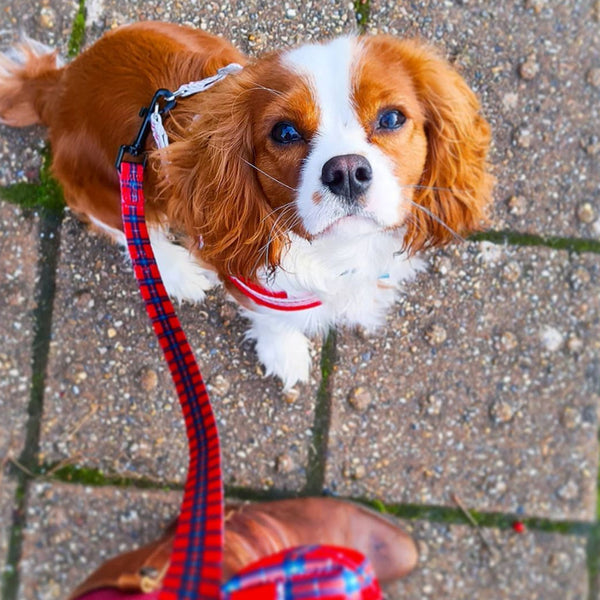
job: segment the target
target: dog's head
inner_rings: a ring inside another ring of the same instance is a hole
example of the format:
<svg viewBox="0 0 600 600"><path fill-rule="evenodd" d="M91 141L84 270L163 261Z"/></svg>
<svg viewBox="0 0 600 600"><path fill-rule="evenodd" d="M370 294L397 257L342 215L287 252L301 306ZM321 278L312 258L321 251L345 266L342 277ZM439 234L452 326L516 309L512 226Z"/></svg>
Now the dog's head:
<svg viewBox="0 0 600 600"><path fill-rule="evenodd" d="M276 266L290 231L309 239L336 234L338 228L366 227L375 231L401 229L408 251L439 245L479 227L491 195L491 178L487 171L486 157L490 139L489 126L479 113L479 102L459 74L430 48L412 41L399 41L385 35L368 38L345 38L270 54L249 64L243 71L226 79L181 109L191 111L163 159L170 217L204 242L202 256L220 272L252 278L259 268Z"/></svg>

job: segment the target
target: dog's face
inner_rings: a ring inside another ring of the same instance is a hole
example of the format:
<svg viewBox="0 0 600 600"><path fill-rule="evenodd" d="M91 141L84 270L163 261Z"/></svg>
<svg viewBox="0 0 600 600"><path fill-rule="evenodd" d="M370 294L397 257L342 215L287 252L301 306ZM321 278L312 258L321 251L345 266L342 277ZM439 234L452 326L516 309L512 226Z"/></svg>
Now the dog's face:
<svg viewBox="0 0 600 600"><path fill-rule="evenodd" d="M338 228L381 230L402 229L406 246L413 249L446 243L455 232L461 234L478 227L490 194L490 178L485 169L490 129L478 113L478 101L455 70L425 46L383 36L368 38L343 38L321 45L309 45L265 56L214 88L214 92L199 101L202 115L169 151L167 180L174 198L172 216L203 237L208 260L220 270L252 278L257 268L276 265L289 230L309 239L336 234Z"/></svg>
<svg viewBox="0 0 600 600"><path fill-rule="evenodd" d="M257 120L262 126L255 136L255 165L260 169L259 178L268 198L282 197L280 202L295 206L286 219L303 229L306 235L314 237L328 233L339 223L350 225L355 218L372 221L374 226L384 229L403 225L408 215L414 187L420 180L427 154L427 146L423 112L412 82L399 62L386 66L376 53L369 52L369 41L359 44L348 38L341 38L325 46L304 46L281 56L281 63L287 71L288 84L283 88L281 84L261 108Z"/></svg>

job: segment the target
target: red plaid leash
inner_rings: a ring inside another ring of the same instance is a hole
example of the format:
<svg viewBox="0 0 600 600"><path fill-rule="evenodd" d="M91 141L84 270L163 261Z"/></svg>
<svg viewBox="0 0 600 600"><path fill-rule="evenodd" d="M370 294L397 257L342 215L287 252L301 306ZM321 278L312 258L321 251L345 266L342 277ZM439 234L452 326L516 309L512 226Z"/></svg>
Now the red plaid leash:
<svg viewBox="0 0 600 600"><path fill-rule="evenodd" d="M163 284L149 240L144 216L143 177L144 165L122 161L120 173L123 225L134 270L147 311L169 367L179 398L185 421L190 453L188 474L180 515L178 520L170 566L163 583L160 600L213 600L221 597L223 542L223 493L218 432L206 389L197 364Z"/></svg>

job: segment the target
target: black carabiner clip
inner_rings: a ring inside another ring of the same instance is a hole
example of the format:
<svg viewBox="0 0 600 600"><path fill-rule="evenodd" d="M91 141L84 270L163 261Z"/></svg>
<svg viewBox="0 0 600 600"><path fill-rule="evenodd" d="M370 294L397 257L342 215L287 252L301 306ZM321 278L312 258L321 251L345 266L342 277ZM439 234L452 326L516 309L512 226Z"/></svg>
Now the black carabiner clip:
<svg viewBox="0 0 600 600"><path fill-rule="evenodd" d="M125 153L138 158L144 151L144 146L147 134L150 128L150 119L152 114L158 105L158 113L163 116L176 105L176 99L172 92L166 89L162 88L155 93L149 106L140 109L139 115L143 120L137 135L132 144L120 146L115 165L119 172ZM162 107L158 104L164 99ZM146 160L144 156L144 165Z"/></svg>

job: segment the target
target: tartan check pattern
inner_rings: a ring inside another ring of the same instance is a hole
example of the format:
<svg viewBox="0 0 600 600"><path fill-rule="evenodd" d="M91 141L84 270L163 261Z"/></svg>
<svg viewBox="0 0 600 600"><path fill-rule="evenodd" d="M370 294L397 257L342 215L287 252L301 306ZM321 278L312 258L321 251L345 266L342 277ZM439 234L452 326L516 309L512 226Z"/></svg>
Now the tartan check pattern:
<svg viewBox="0 0 600 600"><path fill-rule="evenodd" d="M224 600L360 600L381 600L381 591L371 565L362 554L354 550L332 546L306 546L285 550L262 559L245 568L223 585Z"/></svg>
<svg viewBox="0 0 600 600"><path fill-rule="evenodd" d="M381 591L371 565L363 555L355 550L330 546L311 546L288 549L255 562L233 577L221 587L224 538L224 521L223 492L218 431L202 376L161 279L149 239L144 215L143 164L122 161L120 169L121 201L123 225L134 270L147 311L169 367L179 398L186 425L190 455L188 473L169 567L157 600L382 600Z"/></svg>
<svg viewBox="0 0 600 600"><path fill-rule="evenodd" d="M190 453L188 475L176 531L170 566L164 580L159 600L213 600L221 597L223 538L223 494L218 433L215 420L199 368L162 282L150 243L144 217L143 176L143 164L123 162L120 169L121 199L123 225L134 270L147 311L169 367L179 398L185 421Z"/></svg>

